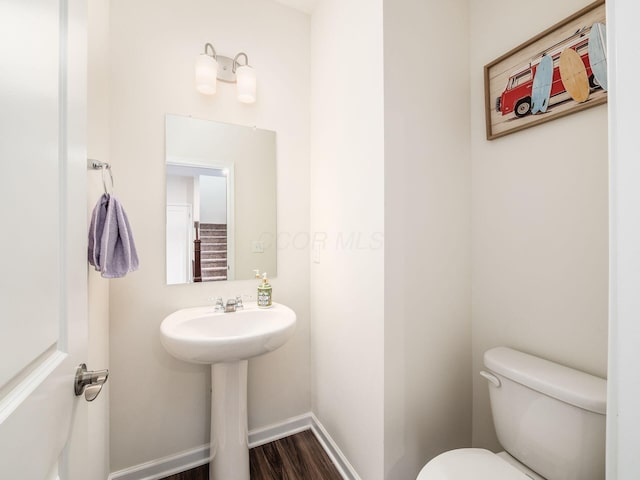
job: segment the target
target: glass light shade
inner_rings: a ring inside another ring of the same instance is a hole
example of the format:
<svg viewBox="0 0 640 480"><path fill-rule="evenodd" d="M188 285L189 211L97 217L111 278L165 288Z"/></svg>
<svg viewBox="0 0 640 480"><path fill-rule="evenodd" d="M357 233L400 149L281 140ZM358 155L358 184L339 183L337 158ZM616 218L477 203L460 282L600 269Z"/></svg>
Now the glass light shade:
<svg viewBox="0 0 640 480"><path fill-rule="evenodd" d="M207 95L214 95L216 92L216 83L218 64L217 60L211 56L203 53L198 56L196 60L195 71L195 79L197 92Z"/></svg>
<svg viewBox="0 0 640 480"><path fill-rule="evenodd" d="M256 75L254 69L247 65L246 65L236 67L237 87L237 100L243 103L254 103L256 100Z"/></svg>

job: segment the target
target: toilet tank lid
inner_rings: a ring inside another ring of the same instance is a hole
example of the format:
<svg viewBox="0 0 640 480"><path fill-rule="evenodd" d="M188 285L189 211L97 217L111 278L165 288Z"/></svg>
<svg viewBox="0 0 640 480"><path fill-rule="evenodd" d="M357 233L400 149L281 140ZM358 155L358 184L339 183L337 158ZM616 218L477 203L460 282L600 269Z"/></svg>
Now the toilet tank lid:
<svg viewBox="0 0 640 480"><path fill-rule="evenodd" d="M505 347L497 347L484 352L484 365L493 372L541 393L577 407L599 414L606 414L606 401L607 381L603 379L538 357Z"/></svg>

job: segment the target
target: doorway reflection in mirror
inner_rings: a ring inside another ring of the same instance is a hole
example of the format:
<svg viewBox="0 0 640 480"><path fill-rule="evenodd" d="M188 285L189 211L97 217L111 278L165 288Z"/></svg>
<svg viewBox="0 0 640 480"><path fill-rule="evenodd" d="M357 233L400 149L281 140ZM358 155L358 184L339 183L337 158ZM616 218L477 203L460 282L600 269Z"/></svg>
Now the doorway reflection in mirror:
<svg viewBox="0 0 640 480"><path fill-rule="evenodd" d="M229 167L209 168L181 165L167 164L167 284L175 284L206 281L227 280L229 251L228 230L229 213L227 197L233 194L233 186L230 182Z"/></svg>

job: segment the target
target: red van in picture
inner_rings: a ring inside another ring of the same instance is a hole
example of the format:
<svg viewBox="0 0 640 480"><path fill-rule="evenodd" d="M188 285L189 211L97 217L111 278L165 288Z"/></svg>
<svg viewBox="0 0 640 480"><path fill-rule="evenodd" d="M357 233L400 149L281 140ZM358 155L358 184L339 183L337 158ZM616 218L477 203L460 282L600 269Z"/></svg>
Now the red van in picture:
<svg viewBox="0 0 640 480"><path fill-rule="evenodd" d="M588 49L589 35L590 28L584 27L573 35L536 56L534 60L514 72L509 78L504 91L496 100L495 109L504 116L513 112L516 117L523 117L530 113L532 104L531 97L534 77L542 56L547 55L552 56L554 66L549 105L557 104L570 98L566 91L560 76L559 65L560 54L567 48L574 49L580 56L586 68L589 84L592 89L599 87L593 75L589 61Z"/></svg>

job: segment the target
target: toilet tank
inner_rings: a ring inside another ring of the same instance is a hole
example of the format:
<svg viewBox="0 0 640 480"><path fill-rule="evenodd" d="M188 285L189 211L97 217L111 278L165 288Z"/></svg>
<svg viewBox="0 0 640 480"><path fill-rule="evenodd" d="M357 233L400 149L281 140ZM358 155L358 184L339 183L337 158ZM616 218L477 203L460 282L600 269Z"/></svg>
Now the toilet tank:
<svg viewBox="0 0 640 480"><path fill-rule="evenodd" d="M484 364L491 373L481 372L489 381L491 407L498 440L507 452L528 467L548 480L604 480L605 474L606 380L527 354L505 347L496 347L484 353Z"/></svg>

